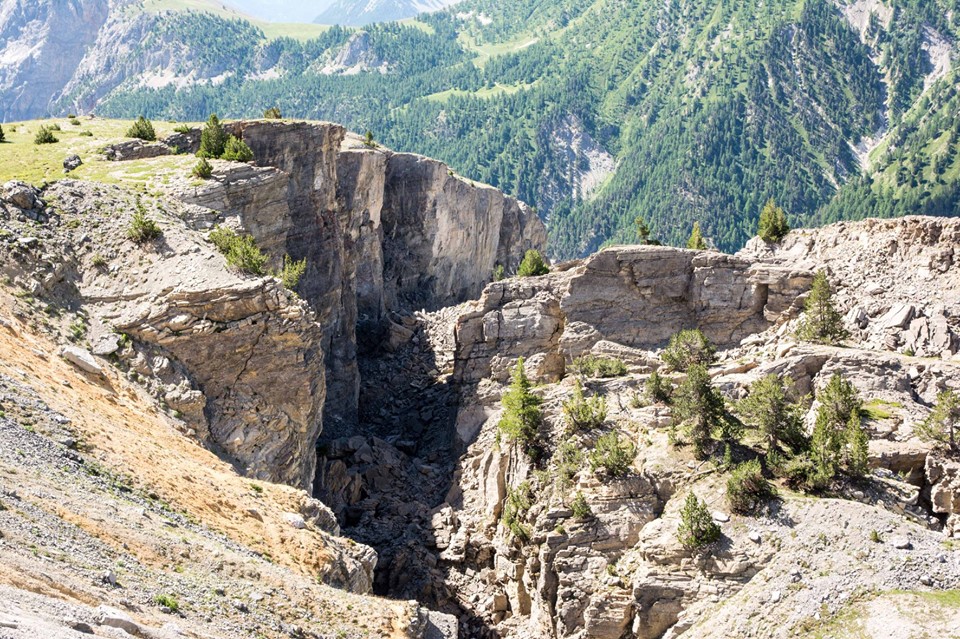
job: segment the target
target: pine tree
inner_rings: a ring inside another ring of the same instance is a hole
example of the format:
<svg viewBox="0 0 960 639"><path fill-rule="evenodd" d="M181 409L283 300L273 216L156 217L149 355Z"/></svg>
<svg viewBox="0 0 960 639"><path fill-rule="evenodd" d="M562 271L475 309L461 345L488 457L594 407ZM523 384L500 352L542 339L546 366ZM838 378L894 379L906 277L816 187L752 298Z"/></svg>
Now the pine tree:
<svg viewBox="0 0 960 639"><path fill-rule="evenodd" d="M764 242L771 243L779 242L789 233L790 229L787 219L786 212L776 204L774 200L770 199L763 208L760 215L758 226L758 235Z"/></svg>
<svg viewBox="0 0 960 639"><path fill-rule="evenodd" d="M521 277L527 277L544 275L549 273L549 269L541 253L535 249L531 249L526 252L516 274Z"/></svg>
<svg viewBox="0 0 960 639"><path fill-rule="evenodd" d="M533 386L526 374L524 367L524 360L520 357L512 373L511 385L502 398L503 414L498 425L499 430L511 441L519 442L527 454L535 458L539 456L539 447L536 442L542 419L542 413L540 407L542 399L531 391Z"/></svg>
<svg viewBox="0 0 960 639"><path fill-rule="evenodd" d="M712 386L710 377L706 367L701 364L695 364L688 371L686 380L679 386L674 396L674 415L676 420L684 425L693 445L696 457L703 459L707 454L707 449L712 440L713 432L723 427L723 422L726 414L723 397Z"/></svg>
<svg viewBox="0 0 960 639"><path fill-rule="evenodd" d="M680 523L677 533L678 540L685 549L697 551L719 540L721 536L720 526L714 521L706 504L698 499L692 491L687 497L680 514Z"/></svg>
<svg viewBox="0 0 960 639"><path fill-rule="evenodd" d="M683 330L672 336L668 346L663 351L661 358L667 366L676 371L685 371L691 366L697 364L709 365L714 362L716 350L700 329Z"/></svg>
<svg viewBox="0 0 960 639"><path fill-rule="evenodd" d="M837 468L841 467L851 475L862 476L867 470L868 447L869 441L860 419L862 403L856 389L839 374L834 374L827 385L817 396L819 403L811 447L811 456L821 473L832 476Z"/></svg>
<svg viewBox="0 0 960 639"><path fill-rule="evenodd" d="M638 239L641 245L646 245L650 244L650 230L644 218L638 215L634 221Z"/></svg>
<svg viewBox="0 0 960 639"><path fill-rule="evenodd" d="M923 440L937 443L944 446L953 453L960 453L960 447L958 443L957 430L960 425L960 395L950 390L939 393L934 409L925 421L916 427L916 434Z"/></svg>
<svg viewBox="0 0 960 639"><path fill-rule="evenodd" d="M279 107L275 106L265 110L263 116L266 119L282 119L282 114Z"/></svg>
<svg viewBox="0 0 960 639"><path fill-rule="evenodd" d="M821 270L816 273L812 285L811 290L806 300L804 315L796 335L802 340L823 344L836 345L848 336L848 332L844 329L842 316L834 307L832 298L833 291L825 272Z"/></svg>
<svg viewBox="0 0 960 639"><path fill-rule="evenodd" d="M772 374L754 382L750 388L749 395L738 403L737 410L746 423L754 427L764 435L767 440L768 450L776 449L782 442L795 444L802 439L802 431L801 418L798 406L789 400L783 380L778 375Z"/></svg>
<svg viewBox="0 0 960 639"><path fill-rule="evenodd" d="M376 148L377 146L373 132L369 130L367 130L364 137L363 144L369 148Z"/></svg>
<svg viewBox="0 0 960 639"><path fill-rule="evenodd" d="M708 248L701 231L700 223L697 221L694 223L691 235L687 243L687 248L694 250L705 250Z"/></svg>
<svg viewBox="0 0 960 639"><path fill-rule="evenodd" d="M156 135L155 130L151 122L142 115L140 115L127 132L127 137L139 139L145 141L156 141Z"/></svg>
<svg viewBox="0 0 960 639"><path fill-rule="evenodd" d="M223 156L228 137L216 114L211 114L201 135L200 148L197 155L202 158L216 159Z"/></svg>

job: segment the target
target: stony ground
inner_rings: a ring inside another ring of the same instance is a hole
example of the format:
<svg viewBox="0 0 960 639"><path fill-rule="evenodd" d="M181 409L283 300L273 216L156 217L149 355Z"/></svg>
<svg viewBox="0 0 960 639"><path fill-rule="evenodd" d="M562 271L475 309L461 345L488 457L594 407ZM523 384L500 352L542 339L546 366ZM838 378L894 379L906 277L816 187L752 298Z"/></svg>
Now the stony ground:
<svg viewBox="0 0 960 639"><path fill-rule="evenodd" d="M351 594L318 584L318 577L342 544L303 520L304 492L242 478L229 466L179 432L143 391L115 374L102 378L85 374L56 356L56 347L11 317L18 301L4 295L4 322L0 330L0 536L0 637L72 636L70 628L93 628L98 636L125 636L109 626L135 623L147 637L403 637L417 612L411 606Z"/></svg>

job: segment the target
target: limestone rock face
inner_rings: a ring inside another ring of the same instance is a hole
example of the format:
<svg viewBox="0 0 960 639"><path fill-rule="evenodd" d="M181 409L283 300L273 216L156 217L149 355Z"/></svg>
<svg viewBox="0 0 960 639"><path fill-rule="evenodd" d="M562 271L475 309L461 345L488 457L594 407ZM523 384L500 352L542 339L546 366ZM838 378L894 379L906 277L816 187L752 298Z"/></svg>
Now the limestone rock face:
<svg viewBox="0 0 960 639"><path fill-rule="evenodd" d="M182 181L174 186L174 195L192 206L190 218L197 229L224 223L252 235L271 260L272 268L280 268L284 255L307 260L307 270L296 290L314 310L323 330L323 350L326 364L327 396L323 419L330 434L348 434L357 421L359 378L357 355L357 333L377 335L391 326L386 314L412 306L441 307L478 296L497 263L514 268L527 248L545 249L546 233L542 223L528 207L490 187L472 184L452 176L446 164L366 145L336 124L259 121L233 123L228 129L245 140L255 155L254 165L215 162L216 178L198 187Z"/></svg>
<svg viewBox="0 0 960 639"><path fill-rule="evenodd" d="M956 248L960 242L960 221L950 218L928 217L908 217L894 220L869 219L860 222L840 223L821 228L791 231L781 243L768 245L758 240L752 241L738 256L776 266L813 270L826 269L834 286L840 286L835 299L840 310L847 314L847 326L853 337L869 348L891 350L927 357L950 359L960 351L960 264Z"/></svg>
<svg viewBox="0 0 960 639"><path fill-rule="evenodd" d="M494 188L469 182L457 176L442 162L410 154L396 154L389 156L382 214L384 229L384 266L385 294L388 306L426 307L430 310L459 303L478 296L498 263L509 272L517 267L527 248L543 249L546 243L545 229L531 209Z"/></svg>
<svg viewBox="0 0 960 639"><path fill-rule="evenodd" d="M526 357L540 380L555 381L564 373L564 364L604 341L639 349L662 347L673 333L686 328L700 328L712 342L721 345L733 345L747 336L765 330L786 313L798 310L797 300L808 288L813 276L809 271L758 264L719 253L700 253L672 248L639 246L606 249L568 270L538 278L511 279L488 286L475 311L460 317L457 329L457 379L474 382L490 376L503 381L516 357Z"/></svg>
<svg viewBox="0 0 960 639"><path fill-rule="evenodd" d="M960 463L940 458L930 454L926 461L926 475L927 481L931 488L930 498L933 512L946 517L945 531L948 535L956 537L960 535Z"/></svg>

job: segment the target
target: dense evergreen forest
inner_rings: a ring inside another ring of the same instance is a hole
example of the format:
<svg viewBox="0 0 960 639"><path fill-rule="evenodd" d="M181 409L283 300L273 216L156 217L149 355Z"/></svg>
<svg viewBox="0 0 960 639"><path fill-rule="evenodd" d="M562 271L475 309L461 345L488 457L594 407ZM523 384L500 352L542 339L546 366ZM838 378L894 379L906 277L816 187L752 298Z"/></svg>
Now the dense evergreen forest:
<svg viewBox="0 0 960 639"><path fill-rule="evenodd" d="M358 131L371 130L385 145L441 158L468 177L490 183L536 205L549 224L554 257L574 257L607 243L636 241L634 218L644 216L656 239L683 245L695 220L719 249L736 250L753 234L763 203L775 197L796 225L914 213L960 215L960 128L956 38L960 31L960 0L886 0L864 14L868 4L814 0L670 0L663 2L611 0L469 0L448 10L407 23L376 25L357 31L334 27L313 41L268 40L252 26L196 12L170 15L162 39L179 38L208 56L231 60L236 73L217 86L154 89L126 86L110 95L97 109L103 115L200 120L213 111L225 117L255 117L276 104L286 116L339 121ZM340 54L348 47L361 48L363 67L345 75L343 67L359 63Z"/></svg>

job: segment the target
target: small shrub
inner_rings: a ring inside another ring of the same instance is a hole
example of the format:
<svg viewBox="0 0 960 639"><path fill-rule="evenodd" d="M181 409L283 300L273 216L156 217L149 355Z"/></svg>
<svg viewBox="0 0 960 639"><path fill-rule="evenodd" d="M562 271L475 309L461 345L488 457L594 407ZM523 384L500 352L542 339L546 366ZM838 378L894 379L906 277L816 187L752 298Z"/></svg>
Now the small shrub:
<svg viewBox="0 0 960 639"><path fill-rule="evenodd" d="M69 119L76 119L77 117L77 115L73 113L71 113L67 115L68 120Z"/></svg>
<svg viewBox="0 0 960 639"><path fill-rule="evenodd" d="M687 497L681 512L681 520L677 533L678 540L684 548L694 551L703 549L719 540L721 536L720 526L714 521L705 503L700 501L692 491Z"/></svg>
<svg viewBox="0 0 960 639"><path fill-rule="evenodd" d="M127 230L127 237L136 243L141 244L152 241L158 238L162 235L162 229L155 221L148 217L142 209L138 209L133 215Z"/></svg>
<svg viewBox="0 0 960 639"><path fill-rule="evenodd" d="M524 542L530 539L530 531L523 521L532 506L533 490L528 482L524 482L514 489L508 491L504 506L502 520L504 524L516 538Z"/></svg>
<svg viewBox="0 0 960 639"><path fill-rule="evenodd" d="M262 116L266 119L282 119L282 114L279 107L275 106L265 110Z"/></svg>
<svg viewBox="0 0 960 639"><path fill-rule="evenodd" d="M224 160L240 162L251 162L254 158L253 152L246 143L236 137L231 135L226 142L222 156Z"/></svg>
<svg viewBox="0 0 960 639"><path fill-rule="evenodd" d="M668 347L663 351L661 358L667 366L676 371L686 371L692 366L698 364L708 366L715 361L715 348L698 328L691 330L683 330L671 337Z"/></svg>
<svg viewBox="0 0 960 639"><path fill-rule="evenodd" d="M2 125L0 125L0 143L5 142L5 133L4 133Z"/></svg>
<svg viewBox="0 0 960 639"><path fill-rule="evenodd" d="M566 491L571 485L574 478L583 465L585 455L583 449L574 441L570 440L562 443L554 457L557 463L556 470L557 482L562 491Z"/></svg>
<svg viewBox="0 0 960 639"><path fill-rule="evenodd" d="M670 402L672 391L672 384L656 371L653 371L645 383L645 391L648 398L651 402L666 404Z"/></svg>
<svg viewBox="0 0 960 639"><path fill-rule="evenodd" d="M377 146L375 141L373 131L367 130L364 137L363 144L369 148L376 148Z"/></svg>
<svg viewBox="0 0 960 639"><path fill-rule="evenodd" d="M768 455L768 463L775 474L783 479L789 487L814 492L826 489L832 482L834 475L834 470L831 466L815 462L809 453L801 453L788 458L784 458L777 455Z"/></svg>
<svg viewBox="0 0 960 639"><path fill-rule="evenodd" d="M585 355L574 360L574 368L581 377L593 377L606 378L619 377L627 374L627 367L621 360L610 358L603 358L590 355Z"/></svg>
<svg viewBox="0 0 960 639"><path fill-rule="evenodd" d="M83 340L87 333L87 324L81 319L77 319L69 326L70 334L69 341L78 342Z"/></svg>
<svg viewBox="0 0 960 639"><path fill-rule="evenodd" d="M207 159L208 158L201 158L197 163L192 170L192 176L205 180L212 178L213 167Z"/></svg>
<svg viewBox="0 0 960 639"><path fill-rule="evenodd" d="M881 543L882 539L878 531L874 529L870 533L870 541L874 543Z"/></svg>
<svg viewBox="0 0 960 639"><path fill-rule="evenodd" d="M503 265L497 264L494 268L492 276L494 282L502 281L505 277L505 269Z"/></svg>
<svg viewBox="0 0 960 639"><path fill-rule="evenodd" d="M183 124L174 128L174 132L182 134L190 134L192 130L191 127L185 124Z"/></svg>
<svg viewBox="0 0 960 639"><path fill-rule="evenodd" d="M57 143L59 140L54 134L52 129L41 125L34 139L36 145Z"/></svg>
<svg viewBox="0 0 960 639"><path fill-rule="evenodd" d="M289 255L285 255L282 269L279 274L279 278L284 286L288 289L293 290L297 286L307 267L307 262L306 258L296 261L292 260Z"/></svg>
<svg viewBox="0 0 960 639"><path fill-rule="evenodd" d="M171 595L160 594L154 598L154 603L159 606L164 607L175 613L179 611L180 605L177 599Z"/></svg>
<svg viewBox="0 0 960 639"><path fill-rule="evenodd" d="M228 227L218 226L209 234L208 238L225 257L228 264L243 272L255 275L264 275L267 258L257 246L253 237L248 235L240 235Z"/></svg>
<svg viewBox="0 0 960 639"><path fill-rule="evenodd" d="M94 267L99 269L103 268L107 265L107 261L105 257L97 252L92 258L91 262Z"/></svg>
<svg viewBox="0 0 960 639"><path fill-rule="evenodd" d="M594 515L590 506L582 492L577 492L571 503L570 507L573 514L574 518L581 520L588 519Z"/></svg>
<svg viewBox="0 0 960 639"><path fill-rule="evenodd" d="M763 476L759 460L754 459L738 466L732 473L727 482L727 501L734 512L742 514L748 514L756 512L763 504L776 495L775 489Z"/></svg>
<svg viewBox="0 0 960 639"><path fill-rule="evenodd" d="M526 253L518 269L517 275L521 277L541 276L549 273L549 269L541 253L534 249L529 249Z"/></svg>
<svg viewBox="0 0 960 639"><path fill-rule="evenodd" d="M88 131L84 130L86 131L81 131L78 135L82 137L93 137L93 133L90 131Z"/></svg>
<svg viewBox="0 0 960 639"><path fill-rule="evenodd" d="M61 127L58 123L54 123L48 126L51 131L61 131Z"/></svg>
<svg viewBox="0 0 960 639"><path fill-rule="evenodd" d="M81 126L82 123L75 117L73 117L69 119L69 123L74 126Z"/></svg>
<svg viewBox="0 0 960 639"><path fill-rule="evenodd" d="M563 416L569 430L573 432L590 430L598 428L605 422L607 413L606 403L603 397L596 395L589 399L584 396L581 383L577 380L571 398L563 403Z"/></svg>
<svg viewBox="0 0 960 639"><path fill-rule="evenodd" d="M636 446L631 442L626 440L622 441L618 433L614 431L600 437L594 449L590 454L589 459L591 467L595 472L602 470L612 477L622 477L628 473L636 456Z"/></svg>

